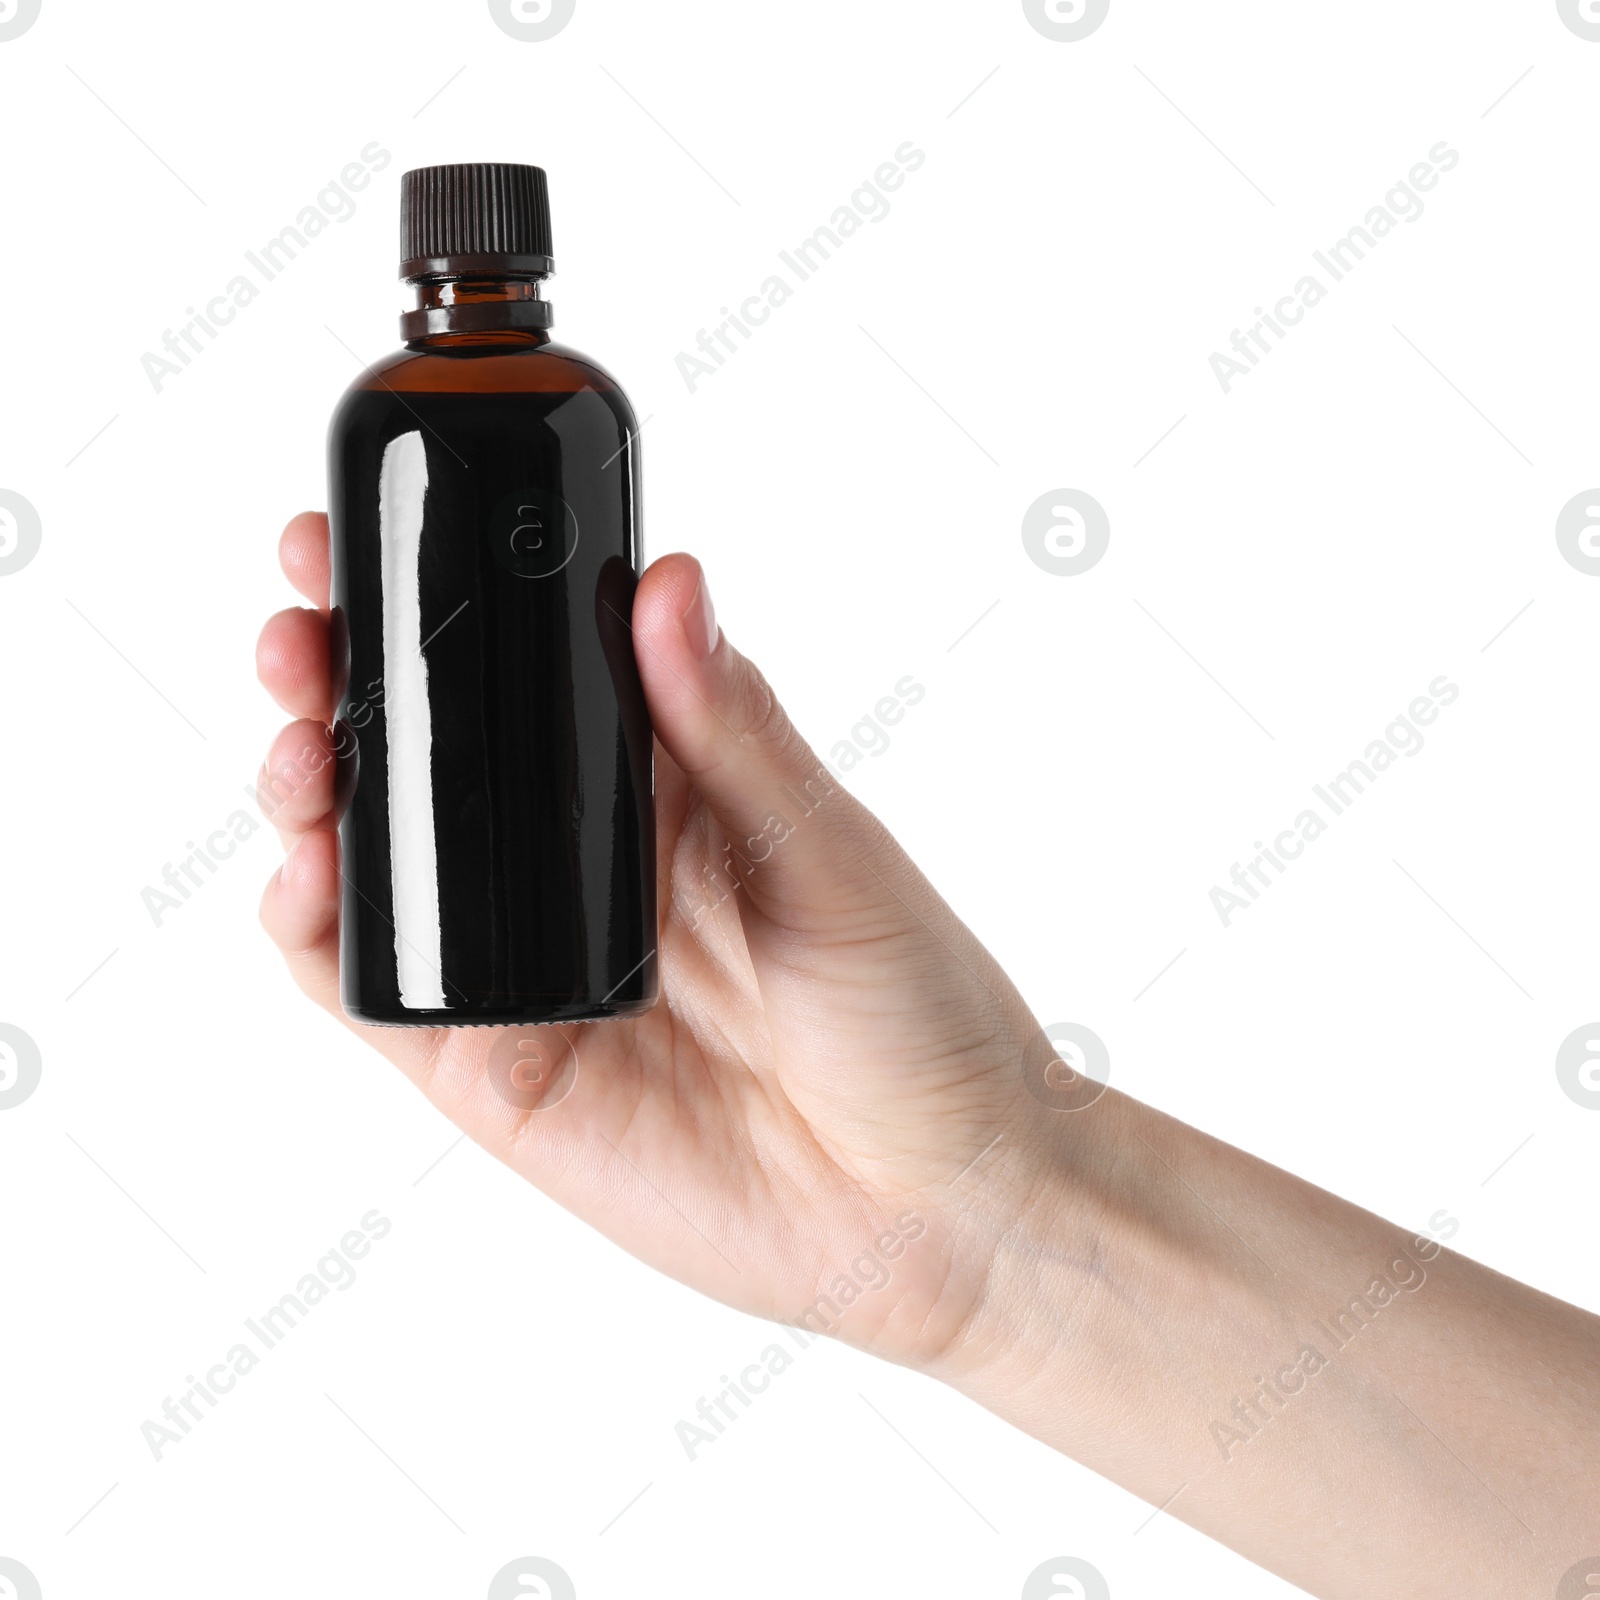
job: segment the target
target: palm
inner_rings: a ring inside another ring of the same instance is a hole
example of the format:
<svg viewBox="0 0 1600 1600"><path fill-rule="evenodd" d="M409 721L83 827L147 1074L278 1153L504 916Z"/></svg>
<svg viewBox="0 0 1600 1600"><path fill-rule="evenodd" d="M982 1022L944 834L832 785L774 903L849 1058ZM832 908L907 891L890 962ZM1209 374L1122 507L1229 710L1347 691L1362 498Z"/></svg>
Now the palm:
<svg viewBox="0 0 1600 1600"><path fill-rule="evenodd" d="M789 1317L814 1302L843 1258L866 1248L933 1177L951 1177L948 1161L929 1172L912 1159L922 1139L888 1141L853 1126L855 1105L882 1102L887 1081L860 1036L835 1062L855 1081L855 1093L797 1105L790 1094L808 1075L785 1076L785 1061L816 1043L774 1023L762 999L760 941L754 957L744 929L761 917L737 892L715 905L673 894L673 883L704 886L723 857L723 833L680 769L657 751L663 1001L639 1019L538 1031L567 1040L579 1061L576 1077L553 1105L509 1104L487 1063L501 1032L481 1029L395 1030L352 1027L414 1076L438 1106L487 1149L637 1256L693 1286L758 1315ZM921 1033L912 1016L879 1017L901 1043ZM876 1319L859 1318L851 1330L864 1339L877 1333ZM857 970L868 954L858 943L847 958Z"/></svg>

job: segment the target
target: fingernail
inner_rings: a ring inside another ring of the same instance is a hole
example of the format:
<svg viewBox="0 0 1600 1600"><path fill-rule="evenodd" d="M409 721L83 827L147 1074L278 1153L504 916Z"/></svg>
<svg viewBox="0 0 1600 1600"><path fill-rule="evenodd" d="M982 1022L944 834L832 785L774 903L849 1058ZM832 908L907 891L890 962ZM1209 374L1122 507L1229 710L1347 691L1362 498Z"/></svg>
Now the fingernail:
<svg viewBox="0 0 1600 1600"><path fill-rule="evenodd" d="M713 604L703 572L696 593L683 618L683 626L691 647L700 659L707 659L715 650L720 637Z"/></svg>

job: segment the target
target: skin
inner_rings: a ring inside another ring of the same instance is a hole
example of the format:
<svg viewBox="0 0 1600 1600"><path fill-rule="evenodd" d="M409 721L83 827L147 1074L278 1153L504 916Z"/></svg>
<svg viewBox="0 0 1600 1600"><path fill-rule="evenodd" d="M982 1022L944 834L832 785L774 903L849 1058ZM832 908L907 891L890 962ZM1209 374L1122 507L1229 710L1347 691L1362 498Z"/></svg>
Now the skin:
<svg viewBox="0 0 1600 1600"><path fill-rule="evenodd" d="M338 992L338 807L328 725L341 690L331 670L327 517L308 512L289 523L279 548L285 574L312 606L271 617L257 645L261 681L291 716L263 767L288 857L262 898L261 918L302 991L389 1060L484 1149L644 1261L741 1310L814 1328L945 1381L1029 1432L1325 1600L1545 1596L1600 1548L1600 1320L1478 1266L1066 1069L1009 980L875 818L837 785L791 725L761 674L720 633L698 562L664 556L642 577L632 617L637 657L656 731L661 999L643 1018L537 1032L571 1042L580 1064L571 1092L529 1110L506 1103L485 1067L501 1029L371 1029L344 1018ZM779 843L769 823L817 797Z"/></svg>

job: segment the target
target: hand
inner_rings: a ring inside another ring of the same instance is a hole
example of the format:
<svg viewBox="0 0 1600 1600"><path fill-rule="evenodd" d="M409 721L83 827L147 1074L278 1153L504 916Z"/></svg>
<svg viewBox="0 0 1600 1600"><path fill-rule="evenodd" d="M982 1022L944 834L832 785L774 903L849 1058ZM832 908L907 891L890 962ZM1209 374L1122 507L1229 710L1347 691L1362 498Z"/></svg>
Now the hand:
<svg viewBox="0 0 1600 1600"><path fill-rule="evenodd" d="M1005 976L867 811L845 794L792 728L758 672L719 635L697 563L665 557L642 578L632 615L636 652L656 730L663 999L641 1019L535 1032L577 1048L576 1086L541 1109L517 1109L495 1087L487 1058L505 1029L373 1030L345 1020L338 1001L338 886L326 518L306 514L284 532L284 570L318 609L279 613L262 631L261 678L297 720L276 741L262 779L287 775L274 817L292 850L263 900L262 917L303 990L395 1063L477 1142L644 1260L744 1310L830 1333L945 1379L1001 1415L1327 1600L1395 1593L1421 1600L1552 1592L1560 1574L1600 1543L1592 1464L1600 1455L1600 1323L1087 1080L1048 1075L1053 1052Z"/></svg>
<svg viewBox="0 0 1600 1600"><path fill-rule="evenodd" d="M339 856L330 722L337 698L330 652L328 521L308 513L289 523L279 549L285 573L315 608L283 611L266 622L257 649L260 679L295 720L276 738L262 775L284 799L272 815L290 853L263 897L261 917L302 990L407 1074L434 1104L488 1151L645 1261L745 1311L791 1322L818 1306L825 1329L899 1362L928 1365L957 1351L983 1297L989 1261L1029 1203L1032 1141L1018 1066L1026 1050L1050 1051L1011 983L874 818L844 791L792 727L761 675L719 632L699 564L682 554L662 558L642 577L633 612L636 652L656 731L661 1001L641 1018L536 1031L571 1043L580 1065L570 1094L539 1110L512 1106L491 1081L487 1058L506 1029L375 1029L346 1020L339 1004Z"/></svg>

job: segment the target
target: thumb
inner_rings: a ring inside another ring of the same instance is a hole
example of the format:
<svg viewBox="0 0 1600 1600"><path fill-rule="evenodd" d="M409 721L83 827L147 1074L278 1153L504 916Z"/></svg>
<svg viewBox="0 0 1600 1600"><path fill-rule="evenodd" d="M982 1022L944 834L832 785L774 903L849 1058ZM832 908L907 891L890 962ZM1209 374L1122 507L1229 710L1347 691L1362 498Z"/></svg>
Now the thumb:
<svg viewBox="0 0 1600 1600"><path fill-rule="evenodd" d="M899 902L908 885L895 886L912 868L877 819L846 792L794 727L761 673L721 633L700 563L678 553L654 562L640 582L633 608L635 650L657 736L668 753L693 781L728 838L730 872L739 878L754 905L774 922L798 931L815 932L844 914L885 910Z"/></svg>

